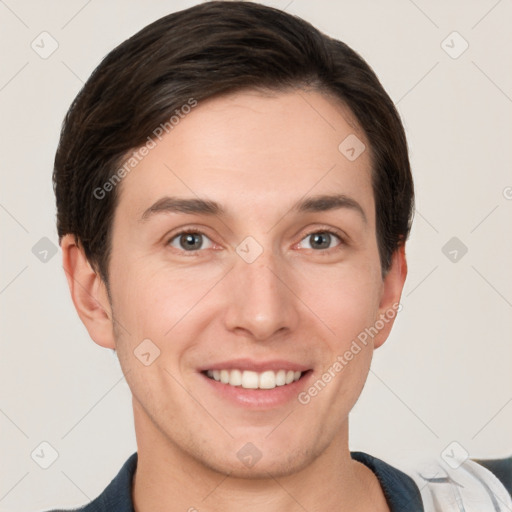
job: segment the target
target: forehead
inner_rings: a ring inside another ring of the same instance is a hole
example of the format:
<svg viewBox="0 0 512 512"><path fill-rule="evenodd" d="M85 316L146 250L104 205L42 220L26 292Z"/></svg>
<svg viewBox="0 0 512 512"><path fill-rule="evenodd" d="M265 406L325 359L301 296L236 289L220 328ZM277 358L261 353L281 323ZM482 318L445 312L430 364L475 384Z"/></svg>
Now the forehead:
<svg viewBox="0 0 512 512"><path fill-rule="evenodd" d="M200 103L187 114L182 116L169 132L159 139L155 137L153 146L121 183L119 207L127 217L140 217L150 205L165 195L211 199L223 205L227 213L240 213L266 215L309 195L340 193L349 196L361 204L371 219L373 210L373 193L371 187L371 157L366 137L355 121L354 116L346 106L317 92L297 91L264 95L253 90L210 99Z"/></svg>

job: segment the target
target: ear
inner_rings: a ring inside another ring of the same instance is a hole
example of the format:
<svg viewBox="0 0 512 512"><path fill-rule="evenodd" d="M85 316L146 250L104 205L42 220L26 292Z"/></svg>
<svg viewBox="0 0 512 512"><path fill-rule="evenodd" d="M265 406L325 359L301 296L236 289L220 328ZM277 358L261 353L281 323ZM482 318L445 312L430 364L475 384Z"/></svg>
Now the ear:
<svg viewBox="0 0 512 512"><path fill-rule="evenodd" d="M388 337L397 314L401 296L407 273L407 265L405 253L405 244L403 244L393 253L391 266L383 280L381 300L379 306L378 316L374 325L379 328L377 334L374 339L374 348L377 348L383 344Z"/></svg>
<svg viewBox="0 0 512 512"><path fill-rule="evenodd" d="M86 257L82 247L78 247L72 234L68 234L63 237L60 243L63 255L63 266L73 302L79 316L86 328L90 336L97 344L106 348L115 349L115 339L112 318L112 313L105 284L99 275L94 271Z"/></svg>

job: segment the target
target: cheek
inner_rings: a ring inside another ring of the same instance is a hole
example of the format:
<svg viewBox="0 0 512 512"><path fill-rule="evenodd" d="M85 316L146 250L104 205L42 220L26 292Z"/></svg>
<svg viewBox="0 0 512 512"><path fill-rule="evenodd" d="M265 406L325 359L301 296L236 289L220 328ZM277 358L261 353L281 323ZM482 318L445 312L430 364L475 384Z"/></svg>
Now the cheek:
<svg viewBox="0 0 512 512"><path fill-rule="evenodd" d="M309 274L302 287L304 300L314 315L322 321L334 337L337 343L342 346L349 342L367 327L373 324L377 318L380 299L380 268L377 272L373 267L359 268L352 266L345 268L341 267L321 270Z"/></svg>
<svg viewBox="0 0 512 512"><path fill-rule="evenodd" d="M175 349L181 339L187 339L187 332L194 327L190 325L191 318L199 311L198 307L208 291L219 278L217 274L212 275L199 272L195 269L171 268L164 264L143 265L141 260L124 263L123 271L112 275L112 290L115 319L125 328L118 330L124 339L129 338L132 347L149 337L162 350L171 343Z"/></svg>

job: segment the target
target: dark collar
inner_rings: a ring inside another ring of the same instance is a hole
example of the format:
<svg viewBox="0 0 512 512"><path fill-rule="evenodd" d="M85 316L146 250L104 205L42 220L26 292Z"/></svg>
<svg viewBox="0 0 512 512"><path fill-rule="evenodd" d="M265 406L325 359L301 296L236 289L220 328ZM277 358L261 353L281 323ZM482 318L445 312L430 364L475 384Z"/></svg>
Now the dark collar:
<svg viewBox="0 0 512 512"><path fill-rule="evenodd" d="M352 458L364 464L375 473L382 487L391 512L423 512L424 510L419 490L414 482L409 476L379 459L362 452L351 452ZM117 475L97 498L87 505L73 512L134 512L131 493L132 489L132 481L136 469L138 455L136 451L126 461Z"/></svg>
<svg viewBox="0 0 512 512"><path fill-rule="evenodd" d="M382 488L391 512L424 512L424 508L422 503L421 494L415 482L408 475L379 459L362 452L351 452L351 457L355 460L364 464L375 473Z"/></svg>

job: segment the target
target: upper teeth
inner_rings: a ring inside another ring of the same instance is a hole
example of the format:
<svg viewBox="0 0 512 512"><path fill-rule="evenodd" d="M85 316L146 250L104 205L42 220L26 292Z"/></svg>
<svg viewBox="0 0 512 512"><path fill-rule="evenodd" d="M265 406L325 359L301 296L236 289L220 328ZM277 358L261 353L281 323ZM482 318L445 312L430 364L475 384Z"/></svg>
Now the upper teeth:
<svg viewBox="0 0 512 512"><path fill-rule="evenodd" d="M217 381L234 386L240 386L247 389L270 389L297 381L301 376L302 372L289 370L280 370L276 372L270 370L259 373L252 371L243 371L235 369L231 370L207 370L207 376Z"/></svg>

